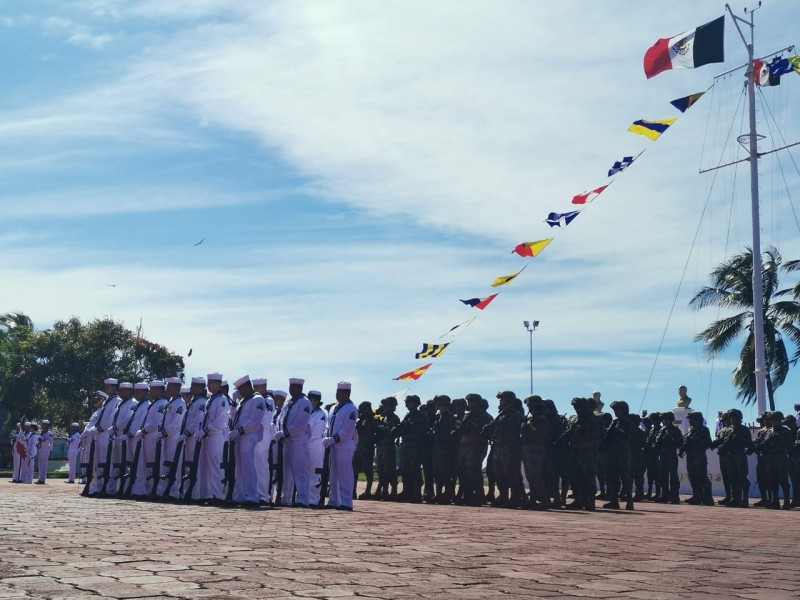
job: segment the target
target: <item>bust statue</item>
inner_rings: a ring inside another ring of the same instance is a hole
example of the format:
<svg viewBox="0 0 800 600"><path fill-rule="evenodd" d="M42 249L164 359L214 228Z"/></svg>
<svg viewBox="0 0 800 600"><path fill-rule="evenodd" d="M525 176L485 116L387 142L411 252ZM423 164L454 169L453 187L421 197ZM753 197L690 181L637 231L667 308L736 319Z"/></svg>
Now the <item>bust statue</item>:
<svg viewBox="0 0 800 600"><path fill-rule="evenodd" d="M594 414L598 415L602 414L602 410L604 406L604 402L601 399L601 392L596 391L592 393L592 398L595 404Z"/></svg>
<svg viewBox="0 0 800 600"><path fill-rule="evenodd" d="M689 408L692 401L692 398L687 395L687 387L682 385L678 388L679 396L677 403L677 407L687 409Z"/></svg>

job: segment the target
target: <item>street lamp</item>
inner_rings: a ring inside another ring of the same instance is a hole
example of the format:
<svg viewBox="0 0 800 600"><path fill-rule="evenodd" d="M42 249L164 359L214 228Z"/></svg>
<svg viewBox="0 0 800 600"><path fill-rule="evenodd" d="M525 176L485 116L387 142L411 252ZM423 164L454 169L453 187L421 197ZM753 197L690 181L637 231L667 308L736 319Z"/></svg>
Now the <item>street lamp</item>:
<svg viewBox="0 0 800 600"><path fill-rule="evenodd" d="M531 396L533 393L533 364L532 341L532 336L533 332L537 329L539 325L539 321L535 320L531 322L526 319L523 323L525 329L529 332L530 342L530 390Z"/></svg>

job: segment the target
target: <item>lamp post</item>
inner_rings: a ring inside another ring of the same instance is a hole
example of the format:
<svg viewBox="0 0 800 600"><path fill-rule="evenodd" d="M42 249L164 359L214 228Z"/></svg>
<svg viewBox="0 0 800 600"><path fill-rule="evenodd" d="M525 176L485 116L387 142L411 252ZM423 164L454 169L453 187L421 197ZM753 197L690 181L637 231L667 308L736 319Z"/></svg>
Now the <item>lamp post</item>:
<svg viewBox="0 0 800 600"><path fill-rule="evenodd" d="M532 341L532 336L533 332L537 329L539 325L539 321L535 320L531 322L532 321L524 320L523 324L525 328L529 333L530 343L530 390L531 396L533 393L533 364Z"/></svg>

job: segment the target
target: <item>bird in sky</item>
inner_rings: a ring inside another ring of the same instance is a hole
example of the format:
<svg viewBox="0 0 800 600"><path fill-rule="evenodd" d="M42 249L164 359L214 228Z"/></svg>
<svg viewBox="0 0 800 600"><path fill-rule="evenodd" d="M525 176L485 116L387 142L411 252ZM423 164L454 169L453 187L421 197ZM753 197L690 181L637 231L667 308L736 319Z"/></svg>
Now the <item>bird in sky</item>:
<svg viewBox="0 0 800 600"><path fill-rule="evenodd" d="M188 351L187 357L191 357L192 355L193 350L190 347L189 353Z"/></svg>
<svg viewBox="0 0 800 600"><path fill-rule="evenodd" d="M196 247L200 245L204 242L204 238L202 239L198 242L195 245L194 243L194 247Z"/></svg>
<svg viewBox="0 0 800 600"><path fill-rule="evenodd" d="M107 284L107 287L113 287L113 288L117 287L118 284Z"/></svg>

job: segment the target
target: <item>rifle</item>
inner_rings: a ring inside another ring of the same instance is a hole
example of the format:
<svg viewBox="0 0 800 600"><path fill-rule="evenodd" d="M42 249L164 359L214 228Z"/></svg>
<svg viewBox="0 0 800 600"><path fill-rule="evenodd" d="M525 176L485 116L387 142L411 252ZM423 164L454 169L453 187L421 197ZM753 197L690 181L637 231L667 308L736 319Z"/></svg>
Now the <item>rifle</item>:
<svg viewBox="0 0 800 600"><path fill-rule="evenodd" d="M330 446L325 448L323 461L323 465L321 469L316 469L316 472L320 474L320 481L314 485L320 489L320 497L318 505L321 508L325 506L325 501L326 497L329 497L330 455Z"/></svg>
<svg viewBox="0 0 800 600"><path fill-rule="evenodd" d="M81 467L83 470L83 474L86 480L86 483L81 493L82 496L89 496L89 490L93 477L93 468L96 443L94 439L91 440L88 463L81 463Z"/></svg>
<svg viewBox="0 0 800 600"><path fill-rule="evenodd" d="M127 464L127 437L121 441L120 458L121 461L112 466L116 468L116 474L115 479L120 480L117 496L120 497L120 493L124 489L127 475L126 470Z"/></svg>
<svg viewBox="0 0 800 600"><path fill-rule="evenodd" d="M235 440L230 440L227 442L228 450L228 455L225 464L225 482L227 486L226 493L226 502L230 504L233 500L233 496L235 483Z"/></svg>
<svg viewBox="0 0 800 600"><path fill-rule="evenodd" d="M153 480L150 496L155 497L157 493L157 489L160 478L161 456L163 438L159 437L160 438L156 441L154 461L146 464L151 466L150 476L147 478Z"/></svg>
<svg viewBox="0 0 800 600"><path fill-rule="evenodd" d="M192 500L192 494L196 484L199 464L200 451L202 444L202 440L196 438L195 442L192 460L189 464L189 469L188 474L183 476L181 480L181 497L183 497L187 500ZM186 479L190 480L189 486L184 496L183 486ZM185 471L187 463L184 455L183 470Z"/></svg>
<svg viewBox="0 0 800 600"><path fill-rule="evenodd" d="M142 443L142 439L138 438L132 461L126 464L130 467L130 471L127 474L125 481L127 484L127 489L121 484L118 494L119 498L126 498L131 496L133 487L136 480L138 465Z"/></svg>
<svg viewBox="0 0 800 600"><path fill-rule="evenodd" d="M164 466L169 466L169 470L167 474L161 477L162 480L167 480L168 482L164 491L161 496L163 500L170 496L170 491L174 484L177 477L179 459L180 459L184 444L184 440L180 440L176 445L172 461L164 461Z"/></svg>
<svg viewBox="0 0 800 600"><path fill-rule="evenodd" d="M268 463L270 467L269 497L275 501L276 497L272 491L276 489L277 481L277 461L275 456L276 452L277 442L271 440L268 452Z"/></svg>
<svg viewBox="0 0 800 600"><path fill-rule="evenodd" d="M102 497L106 495L107 487L110 479L111 473L111 467L113 444L113 440L109 438L107 446L106 460L103 464L103 484L99 493Z"/></svg>

